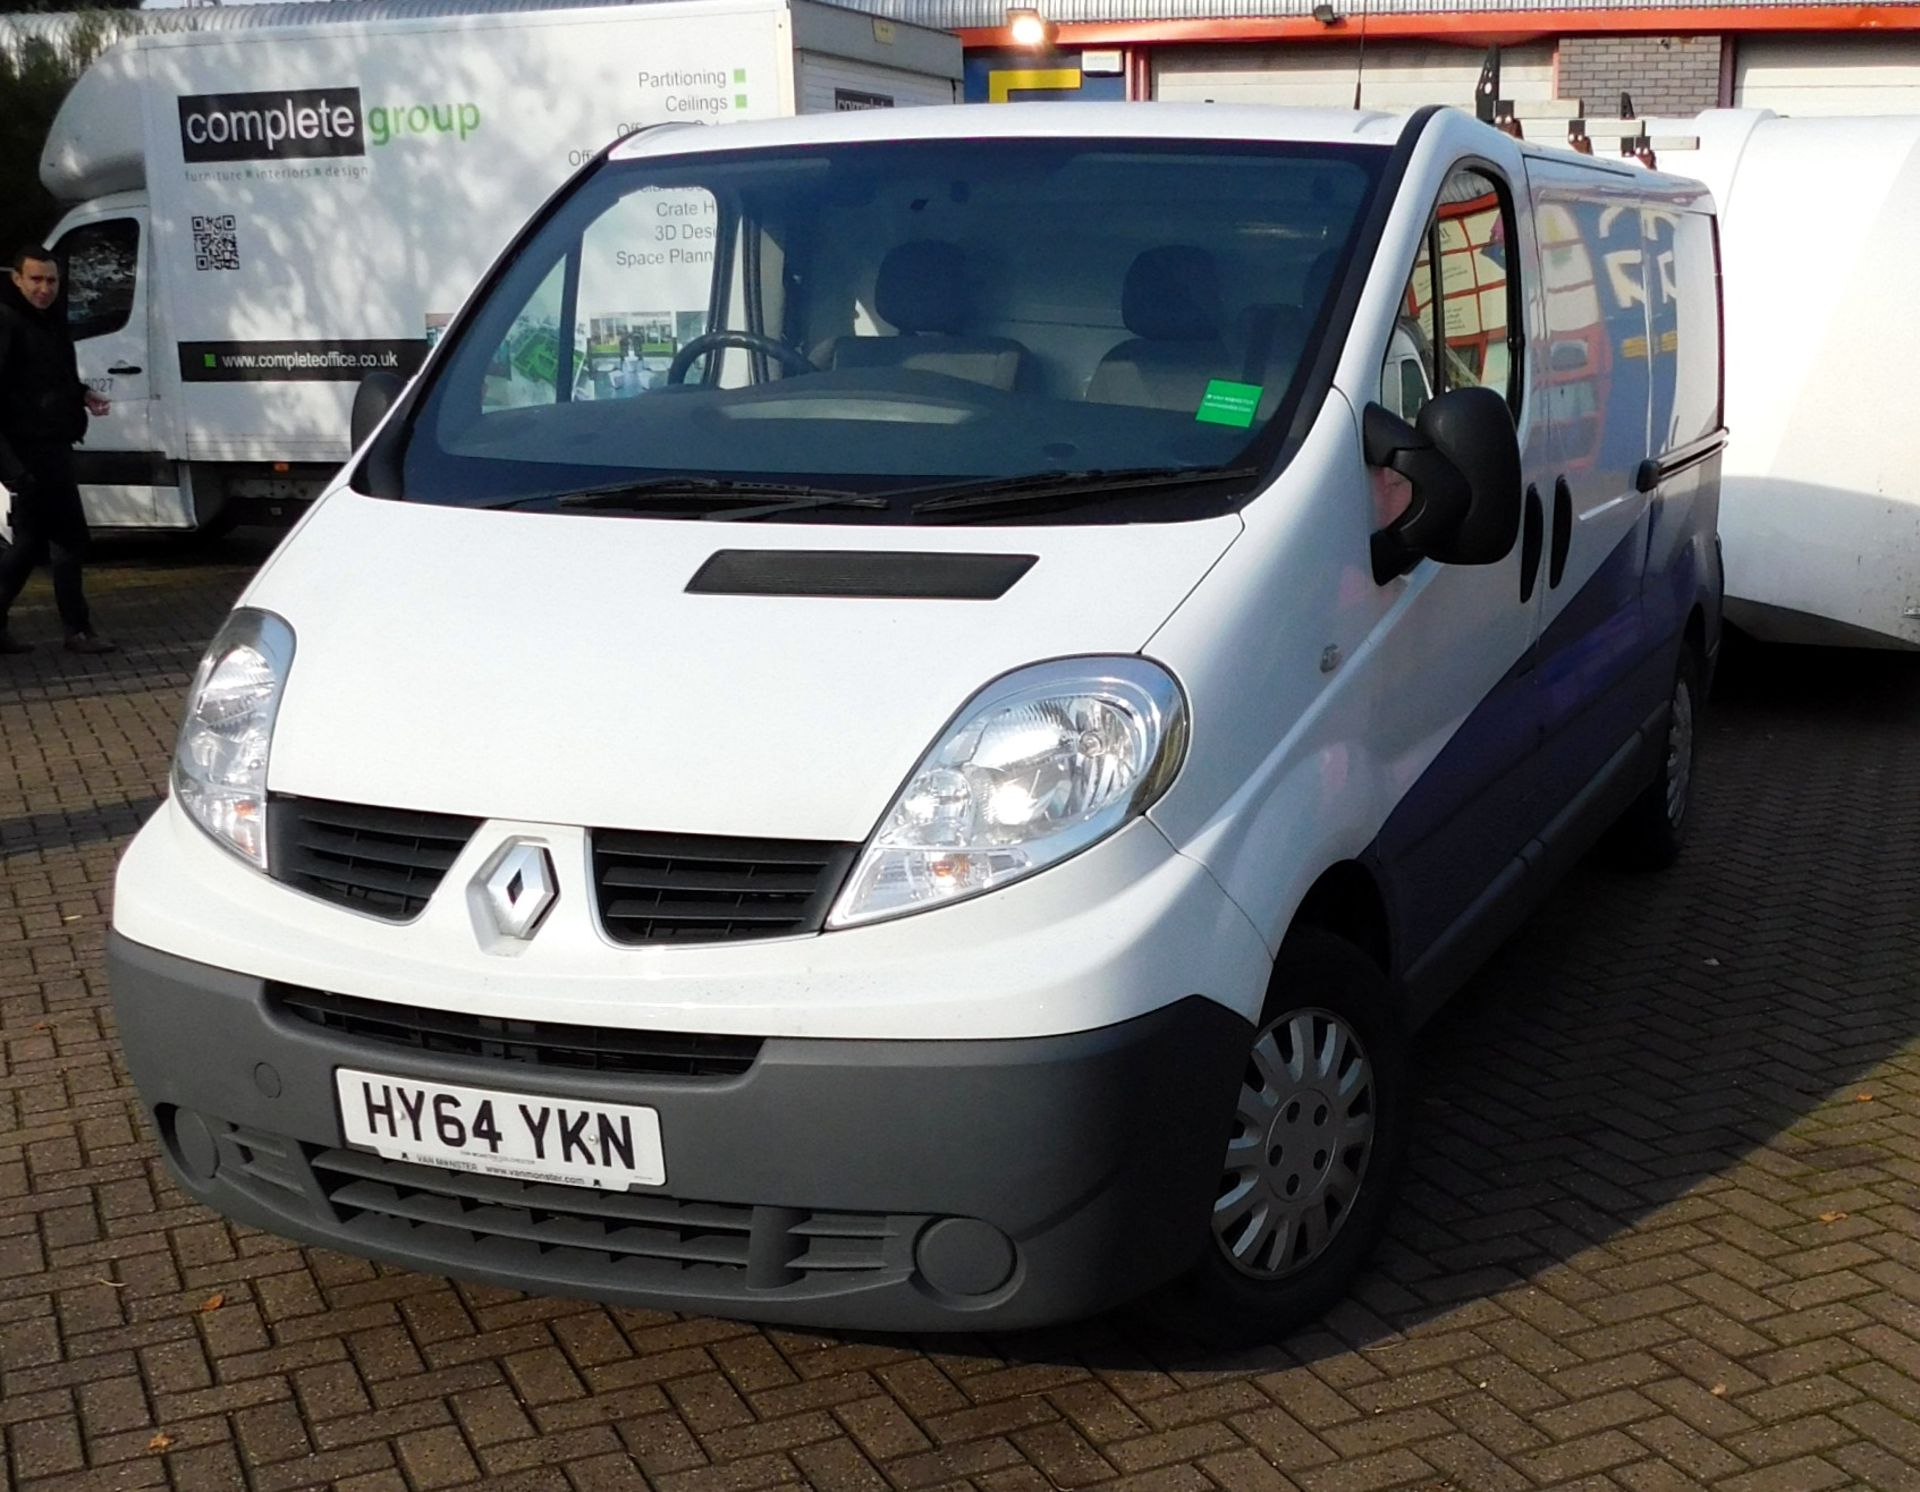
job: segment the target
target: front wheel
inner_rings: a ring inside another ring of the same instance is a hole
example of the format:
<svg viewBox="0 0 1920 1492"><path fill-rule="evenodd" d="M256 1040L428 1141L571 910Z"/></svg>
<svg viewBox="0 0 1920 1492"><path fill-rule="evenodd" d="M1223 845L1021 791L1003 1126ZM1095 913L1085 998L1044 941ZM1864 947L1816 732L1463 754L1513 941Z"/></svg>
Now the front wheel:
<svg viewBox="0 0 1920 1492"><path fill-rule="evenodd" d="M1251 1040L1211 1216L1210 1241L1199 1263L1160 1297L1161 1313L1175 1324L1209 1341L1232 1344L1273 1340L1336 1303L1383 1230L1404 1143L1406 1045L1383 975L1363 953L1332 935L1308 928L1294 931L1276 960L1272 990L1261 1025Z"/></svg>

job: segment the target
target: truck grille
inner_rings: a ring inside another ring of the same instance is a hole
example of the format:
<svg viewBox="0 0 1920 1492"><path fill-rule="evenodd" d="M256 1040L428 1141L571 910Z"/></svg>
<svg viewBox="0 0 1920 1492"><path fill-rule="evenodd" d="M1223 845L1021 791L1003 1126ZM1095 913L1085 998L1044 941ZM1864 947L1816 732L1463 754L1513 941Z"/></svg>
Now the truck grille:
<svg viewBox="0 0 1920 1492"><path fill-rule="evenodd" d="M593 878L600 919L609 937L623 944L760 939L818 932L858 850L857 845L599 830L592 835Z"/></svg>
<svg viewBox="0 0 1920 1492"><path fill-rule="evenodd" d="M275 794L268 805L269 874L274 878L324 900L392 921L406 921L420 912L480 823L479 819Z"/></svg>
<svg viewBox="0 0 1920 1492"><path fill-rule="evenodd" d="M535 1020L506 1019L395 1004L286 985L272 985L268 991L272 1006L286 1015L350 1038L420 1052L593 1072L703 1078L732 1077L748 1071L760 1052L761 1038L590 1027Z"/></svg>

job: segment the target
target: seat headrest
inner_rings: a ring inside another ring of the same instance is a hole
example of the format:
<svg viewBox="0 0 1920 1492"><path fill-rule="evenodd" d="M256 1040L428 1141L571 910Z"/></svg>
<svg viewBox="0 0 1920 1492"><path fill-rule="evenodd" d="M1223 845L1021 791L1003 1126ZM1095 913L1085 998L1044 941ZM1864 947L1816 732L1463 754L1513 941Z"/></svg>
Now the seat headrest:
<svg viewBox="0 0 1920 1492"><path fill-rule="evenodd" d="M1169 245L1141 251L1134 259L1124 280L1121 314L1125 325L1136 337L1154 341L1202 341L1220 338L1223 316L1217 269L1212 256L1205 250L1191 245Z"/></svg>
<svg viewBox="0 0 1920 1492"><path fill-rule="evenodd" d="M923 333L955 334L965 323L968 308L964 253L957 244L938 240L916 240L897 245L886 253L876 274L874 301L877 314L902 334Z"/></svg>

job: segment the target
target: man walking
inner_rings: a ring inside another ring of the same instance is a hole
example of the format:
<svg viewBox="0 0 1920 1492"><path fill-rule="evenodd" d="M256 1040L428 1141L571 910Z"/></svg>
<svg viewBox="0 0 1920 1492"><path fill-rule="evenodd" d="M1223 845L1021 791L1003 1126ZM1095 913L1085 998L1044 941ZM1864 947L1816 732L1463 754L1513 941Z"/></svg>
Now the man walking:
<svg viewBox="0 0 1920 1492"><path fill-rule="evenodd" d="M55 306L59 290L59 268L48 249L32 245L14 255L9 282L0 283L0 482L11 492L12 547L0 553L0 653L25 653L32 646L13 638L7 628L6 613L40 559L48 559L68 650L84 653L109 653L115 646L92 632L81 580L81 564L89 535L73 471L71 446L84 435L89 414L105 415L110 405L80 383L72 341Z"/></svg>

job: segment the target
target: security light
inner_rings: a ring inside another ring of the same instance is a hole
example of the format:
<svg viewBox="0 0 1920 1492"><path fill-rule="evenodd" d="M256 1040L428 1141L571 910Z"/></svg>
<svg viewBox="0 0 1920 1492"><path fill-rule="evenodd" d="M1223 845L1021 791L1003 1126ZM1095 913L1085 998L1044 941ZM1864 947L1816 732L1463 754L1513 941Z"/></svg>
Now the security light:
<svg viewBox="0 0 1920 1492"><path fill-rule="evenodd" d="M1010 36L1015 45L1030 49L1038 49L1049 44L1052 38L1054 29L1041 15L1037 9L1022 7L1010 7L1006 13Z"/></svg>

